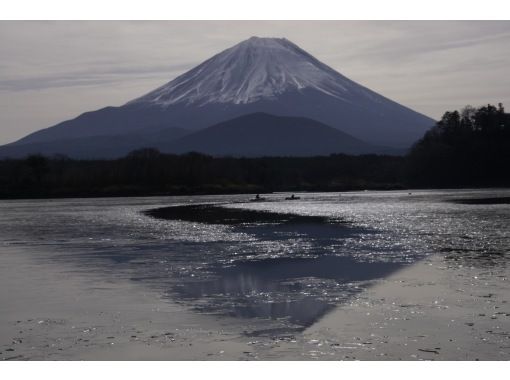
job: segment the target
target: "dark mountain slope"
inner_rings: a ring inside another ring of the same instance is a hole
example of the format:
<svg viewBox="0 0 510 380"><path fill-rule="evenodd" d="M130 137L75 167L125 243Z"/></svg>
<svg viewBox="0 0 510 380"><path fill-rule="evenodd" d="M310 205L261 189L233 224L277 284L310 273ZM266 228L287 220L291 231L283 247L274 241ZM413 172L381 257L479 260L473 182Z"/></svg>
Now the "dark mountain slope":
<svg viewBox="0 0 510 380"><path fill-rule="evenodd" d="M261 113L255 113L236 118L188 135L173 142L164 151L176 153L197 152L219 156L224 155L253 157L258 156L303 156L326 155L339 152L355 154L385 150L365 143L347 134L314 120L300 117L284 117Z"/></svg>

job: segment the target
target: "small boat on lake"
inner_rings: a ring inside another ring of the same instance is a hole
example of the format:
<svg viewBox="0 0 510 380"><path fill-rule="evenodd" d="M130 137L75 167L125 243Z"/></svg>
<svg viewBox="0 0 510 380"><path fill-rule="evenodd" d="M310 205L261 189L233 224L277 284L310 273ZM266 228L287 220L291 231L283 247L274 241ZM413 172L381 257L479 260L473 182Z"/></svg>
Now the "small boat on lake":
<svg viewBox="0 0 510 380"><path fill-rule="evenodd" d="M256 197L249 200L251 202L257 202L264 201L267 199L265 198L260 196L260 194L258 194L255 196Z"/></svg>
<svg viewBox="0 0 510 380"><path fill-rule="evenodd" d="M296 197L293 193L292 196L284 198L286 199L284 200L299 200L300 198L301 197Z"/></svg>

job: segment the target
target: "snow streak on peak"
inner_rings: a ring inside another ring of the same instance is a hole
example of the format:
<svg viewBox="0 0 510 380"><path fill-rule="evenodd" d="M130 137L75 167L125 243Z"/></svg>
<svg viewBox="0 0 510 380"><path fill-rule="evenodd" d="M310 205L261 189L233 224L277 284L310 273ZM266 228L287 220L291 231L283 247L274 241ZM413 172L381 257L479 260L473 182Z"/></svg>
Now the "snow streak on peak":
<svg viewBox="0 0 510 380"><path fill-rule="evenodd" d="M170 82L138 99L133 100L127 104L157 105L164 107L176 104L193 104L198 106L213 103L222 103L245 104L264 99L273 99L288 91L301 91L305 89L314 89L334 97L347 100L349 93L363 94L372 98L374 93L353 82L319 61L296 45L284 38L266 38L252 37L216 55Z"/></svg>

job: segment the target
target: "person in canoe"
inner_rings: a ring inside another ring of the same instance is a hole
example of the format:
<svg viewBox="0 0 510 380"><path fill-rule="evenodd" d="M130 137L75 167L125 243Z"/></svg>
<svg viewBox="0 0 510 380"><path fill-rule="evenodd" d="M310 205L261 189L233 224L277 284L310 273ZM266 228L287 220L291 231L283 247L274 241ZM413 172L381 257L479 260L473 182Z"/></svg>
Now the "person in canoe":
<svg viewBox="0 0 510 380"><path fill-rule="evenodd" d="M249 200L252 202L263 201L265 200L265 198L260 196L260 194L256 194L255 198Z"/></svg>

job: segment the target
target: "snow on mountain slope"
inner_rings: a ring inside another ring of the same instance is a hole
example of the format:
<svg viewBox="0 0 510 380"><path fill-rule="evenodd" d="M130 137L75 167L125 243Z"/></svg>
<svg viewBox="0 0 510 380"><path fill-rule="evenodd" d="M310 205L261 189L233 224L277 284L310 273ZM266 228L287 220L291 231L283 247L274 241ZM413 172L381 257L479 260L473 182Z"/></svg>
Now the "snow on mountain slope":
<svg viewBox="0 0 510 380"><path fill-rule="evenodd" d="M252 37L216 55L172 81L142 97L129 102L128 104L140 104L166 106L182 103L190 105L202 105L210 103L221 103L244 104L251 103L264 99L273 99L288 91L307 89L315 89L327 95L349 102L349 94L363 95L377 101L380 96L350 80L316 59L293 43L284 38L266 38Z"/></svg>
<svg viewBox="0 0 510 380"><path fill-rule="evenodd" d="M223 51L159 88L120 107L108 107L82 114L75 118L33 133L15 142L0 148L0 156L13 156L42 151L40 143L44 145L44 153L58 151L70 141L76 142L65 150L70 154L79 139L94 138L81 144L85 147L91 142L90 151L94 153L95 145L102 151L105 142L117 140L97 138L101 136L150 135L155 131L178 127L192 132L242 116L260 112L278 116L301 117L314 120L339 130L367 143L372 147L383 146L400 149L407 148L435 124L434 120L374 92L354 82L318 60L285 38L263 38L253 37ZM270 131L265 129L263 138L272 139Z"/></svg>

